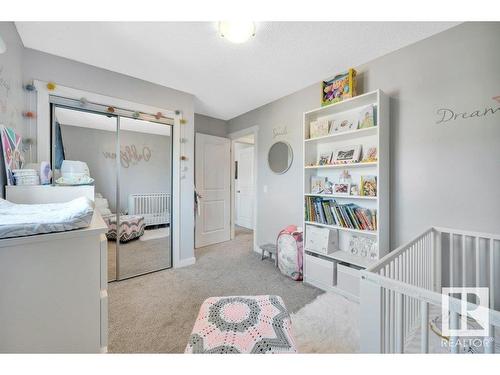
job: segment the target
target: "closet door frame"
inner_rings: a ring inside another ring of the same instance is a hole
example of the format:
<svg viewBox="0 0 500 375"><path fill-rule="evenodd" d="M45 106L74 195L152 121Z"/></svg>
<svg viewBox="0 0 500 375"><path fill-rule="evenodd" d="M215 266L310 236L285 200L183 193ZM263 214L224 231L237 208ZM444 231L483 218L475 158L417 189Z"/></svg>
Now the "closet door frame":
<svg viewBox="0 0 500 375"><path fill-rule="evenodd" d="M172 169L171 214L171 223L170 227L172 242L171 250L172 254L172 268L188 266L195 263L195 258L181 259L180 254L181 245L180 241L181 235L180 229L181 193L180 187L181 173L181 122L183 122L183 115L181 111L174 111L127 101L120 99L57 85L55 89L49 90L46 82L34 80L34 84L37 91L37 143L36 152L38 161L51 160L52 148L52 123L51 119L52 103L59 99L71 100L75 103L79 103L81 109L85 104L85 109L92 109L87 107L93 103L106 103L106 108L111 107L116 108L115 115L122 115L121 110L128 117L133 117L135 110L146 114L161 113L163 118L171 119L172 139ZM156 115L150 115L153 120ZM86 98L84 103L81 98ZM193 198L191 193L188 198Z"/></svg>

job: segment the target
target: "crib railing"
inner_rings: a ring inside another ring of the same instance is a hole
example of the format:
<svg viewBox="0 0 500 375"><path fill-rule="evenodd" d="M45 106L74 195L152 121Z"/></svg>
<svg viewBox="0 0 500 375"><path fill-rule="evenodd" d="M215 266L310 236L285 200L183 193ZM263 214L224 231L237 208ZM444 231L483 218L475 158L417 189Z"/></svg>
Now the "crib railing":
<svg viewBox="0 0 500 375"><path fill-rule="evenodd" d="M442 287L489 287L489 337L483 341L485 352L493 353L495 349L495 327L500 327L500 312L495 310L496 305L495 297L498 272L495 255L500 253L500 236L495 235L442 228L431 228L408 243L395 250L367 269L361 272L361 290L360 294L361 312L361 350L365 352L388 353L403 353L408 340L415 337L415 333L420 331L420 352L429 353L429 315L430 307L434 306L441 311L443 300ZM462 306L461 301L450 295L448 304L450 327L457 329ZM449 337L449 347L451 352L459 352L460 337ZM470 311L476 307L477 300L467 301Z"/></svg>
<svg viewBox="0 0 500 375"><path fill-rule="evenodd" d="M128 209L130 215L140 215L144 217L145 226L169 224L170 214L170 193L161 192L157 193L129 194Z"/></svg>

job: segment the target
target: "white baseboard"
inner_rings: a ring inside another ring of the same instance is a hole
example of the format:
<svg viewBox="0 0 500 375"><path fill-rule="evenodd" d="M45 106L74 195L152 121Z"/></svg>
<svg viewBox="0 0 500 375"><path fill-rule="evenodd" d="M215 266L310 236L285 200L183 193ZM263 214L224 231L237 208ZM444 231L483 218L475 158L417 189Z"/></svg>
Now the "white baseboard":
<svg viewBox="0 0 500 375"><path fill-rule="evenodd" d="M181 259L178 263L174 265L174 268L180 268L188 266L195 264L196 260L195 256L190 258L185 259Z"/></svg>

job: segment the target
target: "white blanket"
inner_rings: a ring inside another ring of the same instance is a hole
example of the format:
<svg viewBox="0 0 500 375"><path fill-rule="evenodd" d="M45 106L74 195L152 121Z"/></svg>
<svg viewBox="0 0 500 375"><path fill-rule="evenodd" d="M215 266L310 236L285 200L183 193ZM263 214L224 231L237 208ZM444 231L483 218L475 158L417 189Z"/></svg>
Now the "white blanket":
<svg viewBox="0 0 500 375"><path fill-rule="evenodd" d="M85 197L81 197L66 203L44 204L15 204L0 198L0 238L6 238L65 231L87 227L89 226L93 215L94 205L92 201Z"/></svg>

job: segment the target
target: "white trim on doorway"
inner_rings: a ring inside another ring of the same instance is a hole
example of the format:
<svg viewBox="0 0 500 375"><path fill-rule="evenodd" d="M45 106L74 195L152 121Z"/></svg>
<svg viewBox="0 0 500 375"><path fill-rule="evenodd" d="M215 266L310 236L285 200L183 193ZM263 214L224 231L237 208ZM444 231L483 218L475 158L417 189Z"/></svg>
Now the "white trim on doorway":
<svg viewBox="0 0 500 375"><path fill-rule="evenodd" d="M253 135L254 141L254 191L253 226L253 244L255 251L260 252L257 243L257 205L259 192L258 187L258 180L259 176L258 165L258 149L259 145L258 138L259 126L256 125L245 129L228 134L228 138L231 139L231 239L234 239L235 235L235 185L234 181L235 167L235 143L240 138Z"/></svg>
<svg viewBox="0 0 500 375"><path fill-rule="evenodd" d="M181 125L182 113L178 111L168 110L98 94L82 90L57 85L52 91L47 88L47 82L35 80L34 85L37 91L37 161L50 160L50 154L51 146L50 139L51 132L50 109L50 96L54 95L66 98L80 100L82 97L91 102L114 107L154 114L160 112L165 116L174 119L172 136L173 145L172 149L173 153L172 158L172 232L172 267L177 268L193 264L195 259L180 259L180 253L181 245L180 241L181 237L180 225L181 221L180 216L181 212L180 165L180 153Z"/></svg>

